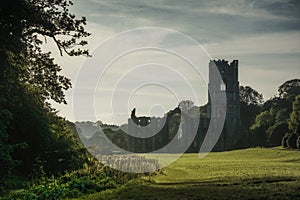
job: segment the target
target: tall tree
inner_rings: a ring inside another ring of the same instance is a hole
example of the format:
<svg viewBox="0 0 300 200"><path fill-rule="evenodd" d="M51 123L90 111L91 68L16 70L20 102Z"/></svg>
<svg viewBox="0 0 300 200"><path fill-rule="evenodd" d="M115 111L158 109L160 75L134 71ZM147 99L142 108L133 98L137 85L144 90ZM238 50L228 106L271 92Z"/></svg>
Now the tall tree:
<svg viewBox="0 0 300 200"><path fill-rule="evenodd" d="M63 166L69 166L76 153L76 144L69 132L64 129L65 125L62 119L58 118L53 110L47 100L51 99L59 103L66 103L64 93L64 91L71 87L71 83L69 79L60 74L61 66L57 65L51 56L51 52L44 52L42 48L43 44L50 40L55 43L61 55L78 56L82 55L89 56L88 50L82 49L87 43L84 38L90 35L84 28L86 21L84 17L77 19L74 14L70 13L69 8L73 3L68 0L11 0L11 1L0 1L0 104L1 112L9 113L10 117L1 119L0 144L11 145L22 142L28 143L28 148L24 150L19 150L14 153L14 158L22 161L22 165L19 169L25 172L31 172L35 159L47 159L48 164L57 162L50 159L47 153L57 151L62 152L59 156L66 156L62 151L68 151L71 158L64 157L65 162ZM11 150L7 150L5 156L0 156L0 160L4 162L6 156L10 157ZM8 172L1 168L4 173ZM77 166L74 162L72 166Z"/></svg>
<svg viewBox="0 0 300 200"><path fill-rule="evenodd" d="M240 86L239 90L240 98L240 105L241 125L241 135L239 143L242 147L248 147L252 144L249 144L251 140L252 134L251 136L250 129L251 125L255 122L255 119L256 115L260 112L262 101L263 103L263 98L262 94L257 91L249 86Z"/></svg>
<svg viewBox="0 0 300 200"><path fill-rule="evenodd" d="M86 18L76 19L74 14L69 13L68 7L73 4L72 1L64 0L57 1L47 0L12 0L7 2L1 2L0 13L1 17L0 22L1 27L0 36L1 45L0 52L3 62L7 61L7 54L11 52L14 60L21 60L22 69L14 72L19 77L14 77L37 88L41 91L41 96L45 99L52 99L59 103L65 103L63 90L70 88L71 84L69 79L59 74L61 67L55 64L50 52L43 52L41 46L50 39L54 41L61 55L66 54L71 56L88 55L88 50L76 49L76 46L85 46L87 42L81 39L90 35L83 27L86 23ZM2 62L1 67L5 67Z"/></svg>

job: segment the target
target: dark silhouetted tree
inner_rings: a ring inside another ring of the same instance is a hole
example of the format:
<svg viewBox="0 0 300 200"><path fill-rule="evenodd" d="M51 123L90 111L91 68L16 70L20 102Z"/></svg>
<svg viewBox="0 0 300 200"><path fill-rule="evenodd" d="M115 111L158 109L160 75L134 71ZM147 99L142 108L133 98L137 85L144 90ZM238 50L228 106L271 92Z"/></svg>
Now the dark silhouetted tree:
<svg viewBox="0 0 300 200"><path fill-rule="evenodd" d="M272 115L269 111L265 111L256 116L255 122L251 127L251 133L252 131L254 137L255 145L264 146L268 145L267 144L267 131L270 126L274 123L274 119Z"/></svg>
<svg viewBox="0 0 300 200"><path fill-rule="evenodd" d="M263 98L262 94L258 92L249 86L240 86L239 91L240 98L240 102L245 104L248 105L252 104L253 105L258 105L262 103L263 102Z"/></svg>
<svg viewBox="0 0 300 200"><path fill-rule="evenodd" d="M292 134L291 133L287 139L287 147L292 149L296 149L297 148L297 144L296 144L298 136L297 134L293 133Z"/></svg>
<svg viewBox="0 0 300 200"><path fill-rule="evenodd" d="M278 89L279 96L282 98L290 98L290 96L295 96L299 94L300 94L300 79L294 79L287 81L281 85Z"/></svg>
<svg viewBox="0 0 300 200"><path fill-rule="evenodd" d="M247 147L252 146L251 141L250 143L252 135L251 137L250 129L251 125L255 122L255 118L258 114L260 112L261 106L262 100L263 102L262 94L261 94L249 86L240 86L239 90L240 96L240 105L241 125L241 133L240 142L239 140L240 147Z"/></svg>
<svg viewBox="0 0 300 200"><path fill-rule="evenodd" d="M300 134L300 95L298 95L297 97L296 95L295 101L293 103L293 108L289 121L289 129L293 132L297 134Z"/></svg>
<svg viewBox="0 0 300 200"><path fill-rule="evenodd" d="M28 148L24 149L18 149L12 154L11 150L6 151L5 155L16 160L21 160L22 164L18 169L22 172L27 174L32 172L35 161L41 159L45 161L39 163L47 163L49 171L56 173L69 167L75 168L79 166L82 160L78 162L84 155L81 148L77 145L77 141L70 134L70 132L64 129L66 126L63 119L59 118L46 100L53 100L59 103L66 103L65 98L64 91L71 87L71 83L69 79L60 74L61 66L57 65L51 56L51 52L44 52L42 47L47 41L52 40L57 47L61 55L78 56L82 55L89 56L88 51L81 48L88 43L83 39L90 35L84 28L86 22L86 18L77 19L74 14L70 13L69 8L73 3L68 0L53 1L51 0L12 0L10 1L1 1L0 6L0 97L0 106L1 110L10 113L11 117L4 119L5 124L0 132L1 143L11 147L24 142L28 144ZM56 168L57 159L64 162L61 169ZM10 169L2 168L3 173L8 173Z"/></svg>
<svg viewBox="0 0 300 200"><path fill-rule="evenodd" d="M283 123L277 124L276 122L276 124L270 127L267 132L268 133L268 137L269 141L272 146L277 146L281 145L282 141L283 136L284 138L285 133L289 132L288 125L287 123Z"/></svg>

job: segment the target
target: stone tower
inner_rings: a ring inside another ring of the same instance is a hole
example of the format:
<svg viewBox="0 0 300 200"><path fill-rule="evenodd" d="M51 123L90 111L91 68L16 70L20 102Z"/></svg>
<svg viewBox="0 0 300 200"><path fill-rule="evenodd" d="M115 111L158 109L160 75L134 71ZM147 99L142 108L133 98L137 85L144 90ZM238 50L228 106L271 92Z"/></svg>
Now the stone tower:
<svg viewBox="0 0 300 200"><path fill-rule="evenodd" d="M214 151L221 151L228 150L236 148L239 137L240 128L241 124L240 117L240 109L239 92L238 69L238 60L233 60L229 65L228 61L222 60L212 60L209 64L209 83L208 85L209 91L213 91L214 94L209 94L209 104L210 105L213 100L216 106L222 106L218 100L218 93L226 92L226 117L223 130L221 135L217 143L214 148ZM216 66L222 78L221 81L216 78L212 75ZM209 106L208 106L211 119L212 120L219 114L210 112L210 106ZM212 95L215 99L211 99Z"/></svg>

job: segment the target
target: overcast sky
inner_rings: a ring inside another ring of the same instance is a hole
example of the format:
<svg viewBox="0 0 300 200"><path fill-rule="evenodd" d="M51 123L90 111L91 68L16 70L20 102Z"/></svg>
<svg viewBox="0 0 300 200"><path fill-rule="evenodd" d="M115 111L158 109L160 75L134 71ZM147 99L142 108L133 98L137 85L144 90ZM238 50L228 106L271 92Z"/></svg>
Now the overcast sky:
<svg viewBox="0 0 300 200"><path fill-rule="evenodd" d="M171 29L184 34L192 38L205 48L208 54L207 58L228 60L239 59L239 79L241 85L249 85L263 94L265 100L277 94L277 87L287 80L294 78L299 78L300 66L300 1L294 0L226 0L219 1L193 0L184 1L178 0L154 0L150 1L130 0L75 0L71 11L78 16L86 16L88 24L86 28L92 34L88 40L90 49L95 63L101 62L97 50L102 42L118 33L132 29L146 27L158 27ZM206 102L206 77L198 76L186 62L168 52L153 50L141 50L124 56L111 65L102 78L97 79L97 88L87 88L82 85L75 84L78 73L82 73L82 65L87 62L84 58L59 57L53 44L49 43L45 48L51 50L58 63L62 65L63 69L62 73L71 79L75 86L65 94L69 105L62 105L52 104L59 110L60 115L72 121L93 120L98 119L107 123L124 123L129 115L132 108L137 107L137 115L160 115L176 106L181 99L191 99L200 105ZM185 48L181 41L171 34L160 35L159 45L163 43L167 46L180 46L181 49ZM94 90L94 112L90 112L86 107L84 98L89 98L87 90ZM191 88L200 92L200 97L193 98L187 86L183 87L188 80ZM117 100L112 100L112 91L118 86ZM81 105L77 105L74 116L73 102L82 101ZM74 87L81 88L77 96L73 97ZM111 106L121 108L112 115ZM106 50L111 52L118 48L119 44ZM205 52L203 54L192 55L194 58L204 56ZM103 70L103 66L95 66L95 68ZM89 82L89 73L84 75ZM123 116L116 121L118 115ZM136 83L134 88L131 82ZM125 82L120 85L120 80ZM149 84L151 81L156 84ZM80 98L77 101L73 98Z"/></svg>

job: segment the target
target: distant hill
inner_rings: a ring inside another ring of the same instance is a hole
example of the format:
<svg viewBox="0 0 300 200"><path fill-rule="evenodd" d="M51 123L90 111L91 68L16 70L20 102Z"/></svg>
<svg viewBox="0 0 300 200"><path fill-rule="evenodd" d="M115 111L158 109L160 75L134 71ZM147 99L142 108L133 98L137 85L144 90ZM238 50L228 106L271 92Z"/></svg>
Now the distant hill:
<svg viewBox="0 0 300 200"><path fill-rule="evenodd" d="M91 138L95 133L101 131L99 130L108 128L114 131L118 130L119 128L119 126L110 124L103 124L100 120L96 122L87 121L79 122L75 122L75 125L78 132L79 133L86 138Z"/></svg>
<svg viewBox="0 0 300 200"><path fill-rule="evenodd" d="M95 133L101 129L102 122L101 121L93 122L88 121L85 121L81 122L75 122L75 125L77 130L80 134L86 138L88 138L92 137Z"/></svg>
<svg viewBox="0 0 300 200"><path fill-rule="evenodd" d="M112 124L106 124L102 123L100 120L96 122L86 121L78 122L78 121L74 123L72 122L68 122L68 127L73 134L77 137L80 138L82 144L92 153L108 152L114 149L112 144L107 145L107 140L105 140L105 136L104 131L112 133L119 131L120 127ZM123 128L127 128L127 124L125 124L121 126Z"/></svg>

